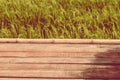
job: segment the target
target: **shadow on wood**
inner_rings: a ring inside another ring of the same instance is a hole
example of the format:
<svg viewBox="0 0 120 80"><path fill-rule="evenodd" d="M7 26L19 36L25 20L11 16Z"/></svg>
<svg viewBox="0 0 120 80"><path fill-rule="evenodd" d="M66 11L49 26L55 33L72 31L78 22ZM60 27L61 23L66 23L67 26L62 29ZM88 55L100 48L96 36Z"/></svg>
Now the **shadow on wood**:
<svg viewBox="0 0 120 80"><path fill-rule="evenodd" d="M101 79L99 80L103 79L101 80L115 79L113 80L118 79L120 79L120 66L117 65L120 65L120 62L117 61L117 59L120 59L120 49L118 48L114 48L116 49L113 49L103 53L99 53L95 55L96 58L93 62L93 63L92 67L87 69L83 72L82 71L83 77L86 79L84 80L95 79ZM109 63L105 62L103 65L104 59L101 58L110 59L111 62L107 62ZM100 68L99 68L96 66L104 66ZM94 63L99 63L95 65L94 64Z"/></svg>

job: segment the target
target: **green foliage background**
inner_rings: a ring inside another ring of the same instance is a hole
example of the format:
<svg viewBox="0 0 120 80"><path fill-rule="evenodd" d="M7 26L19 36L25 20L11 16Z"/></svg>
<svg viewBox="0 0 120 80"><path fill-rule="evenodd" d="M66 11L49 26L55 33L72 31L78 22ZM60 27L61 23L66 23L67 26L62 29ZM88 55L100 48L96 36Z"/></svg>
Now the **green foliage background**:
<svg viewBox="0 0 120 80"><path fill-rule="evenodd" d="M60 38L64 39L65 38L76 38L81 39L85 38L90 39L92 38L97 39L119 39L120 37L120 0L0 0L0 38Z"/></svg>

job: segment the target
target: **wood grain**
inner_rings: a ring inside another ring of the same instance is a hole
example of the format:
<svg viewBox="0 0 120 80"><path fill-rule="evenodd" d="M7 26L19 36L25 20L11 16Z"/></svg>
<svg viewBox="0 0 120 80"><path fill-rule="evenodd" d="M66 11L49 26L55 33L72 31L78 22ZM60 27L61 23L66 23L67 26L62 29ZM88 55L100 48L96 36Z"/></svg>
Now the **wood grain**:
<svg viewBox="0 0 120 80"><path fill-rule="evenodd" d="M37 78L38 79L34 78L30 79L32 78L0 78L0 80L74 80L72 79L45 79ZM84 79L73 79L76 80L86 80ZM94 80L100 80L98 79L91 79ZM91 80L90 78L89 80Z"/></svg>
<svg viewBox="0 0 120 80"><path fill-rule="evenodd" d="M61 71L83 71L87 69L92 69L99 70L97 69L102 70L107 70L105 71L110 70L114 70L115 69L120 70L120 65L116 66L112 65L94 65L88 64L90 65L80 64L13 64L5 63L1 63L0 66L0 70L43 70L47 71L51 70L56 71L60 70Z"/></svg>
<svg viewBox="0 0 120 80"><path fill-rule="evenodd" d="M115 70L103 71L105 70L101 71L100 70L94 71L94 69L92 70L86 70L86 72L84 71L51 71L37 70L0 70L0 75L1 79L3 77L8 77L15 78L13 77L27 78L25 77L30 78L61 78L65 79L66 78L70 79L74 79L89 78L95 78L93 79L98 78L96 79L102 78L109 79L107 78L111 79L116 78L120 78L119 73L120 75L120 71L119 70Z"/></svg>
<svg viewBox="0 0 120 80"><path fill-rule="evenodd" d="M8 43L10 44L5 44L1 43L0 46L0 50L1 52L6 51L29 51L34 52L32 51L37 52L35 51L44 52L57 52L55 53L60 52L71 52L69 53L75 52L73 53L77 52L75 53L82 52L106 52L112 50L116 50L116 48L119 52L120 48L120 45L111 45L113 46L108 45L104 46L103 44L103 46L97 45L87 45L89 44L85 45L80 45L76 44L78 45L75 44L71 46L70 44L64 44L66 45L62 44L54 44L56 45L52 44L31 44L33 45L29 44L20 44L16 43L18 44L14 44Z"/></svg>
<svg viewBox="0 0 120 80"><path fill-rule="evenodd" d="M8 38L2 38L4 39L0 39L0 43L29 43L33 44L31 43L44 44L116 44L116 45L120 44L120 40L114 39L22 39L16 38L12 39Z"/></svg>
<svg viewBox="0 0 120 80"><path fill-rule="evenodd" d="M35 63L39 64L37 63L42 64L49 64L50 63L55 64L59 64L63 63L66 64L64 63L68 64L66 63L71 64L120 64L120 58L112 58L114 59L108 58L96 58L98 59L94 58L0 58L0 63L22 63L20 64L25 63Z"/></svg>
<svg viewBox="0 0 120 80"><path fill-rule="evenodd" d="M18 51L20 52L12 51L14 52L10 52L2 51L4 52L0 52L0 58L4 57L5 58L45 58L43 57L47 58L51 58L49 57L53 58L57 57L58 58L97 58L95 57L100 58L114 58L112 57L116 58L120 58L120 51L115 51L101 52L38 52L40 51L36 52L38 51L34 52L27 51L23 52L25 51L22 52Z"/></svg>
<svg viewBox="0 0 120 80"><path fill-rule="evenodd" d="M46 40L47 43L43 42L45 41L43 40L40 41L44 43L40 43L39 40L34 40L33 42L30 40L12 40L12 42L10 42L8 41L7 43L3 41L0 42L0 80L51 80L78 80L95 80L93 79L98 80L108 80L106 79L113 80L120 79L120 45L115 45L115 44L119 42L114 42L117 40L111 41L115 43L114 45L112 44L105 44L106 43L106 39L104 44L104 45L101 44L103 41L96 40L96 42L92 41L92 44L87 44L87 42L86 40L84 45L79 42L74 42L74 44L71 42L73 41L65 40L69 42L64 43L64 41L60 39L58 40ZM33 43L36 42L38 43ZM78 43L79 43L81 44L77 44Z"/></svg>

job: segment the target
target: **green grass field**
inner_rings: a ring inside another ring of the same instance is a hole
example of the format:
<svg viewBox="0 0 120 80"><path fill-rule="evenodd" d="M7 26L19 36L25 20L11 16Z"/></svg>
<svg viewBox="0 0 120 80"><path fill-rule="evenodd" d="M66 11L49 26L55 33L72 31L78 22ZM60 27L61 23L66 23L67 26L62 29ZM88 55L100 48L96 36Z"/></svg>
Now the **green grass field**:
<svg viewBox="0 0 120 80"><path fill-rule="evenodd" d="M120 0L0 0L0 38L63 38L61 39L67 38L71 39L72 38L76 38L81 39L85 38L90 39L92 38L97 39L120 39Z"/></svg>

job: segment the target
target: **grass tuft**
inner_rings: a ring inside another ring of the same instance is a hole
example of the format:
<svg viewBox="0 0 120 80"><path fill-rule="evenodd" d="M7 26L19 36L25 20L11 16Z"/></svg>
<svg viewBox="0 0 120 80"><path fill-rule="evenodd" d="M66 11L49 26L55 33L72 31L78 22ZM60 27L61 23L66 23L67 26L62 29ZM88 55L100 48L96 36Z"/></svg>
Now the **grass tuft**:
<svg viewBox="0 0 120 80"><path fill-rule="evenodd" d="M120 0L0 0L0 38L63 38L61 39L68 38L68 39L75 38L81 39L85 38L92 39L90 38L99 39L120 39Z"/></svg>

